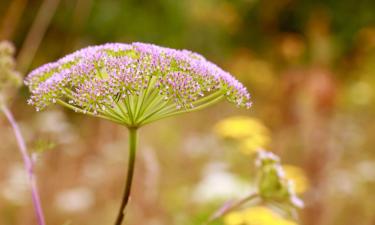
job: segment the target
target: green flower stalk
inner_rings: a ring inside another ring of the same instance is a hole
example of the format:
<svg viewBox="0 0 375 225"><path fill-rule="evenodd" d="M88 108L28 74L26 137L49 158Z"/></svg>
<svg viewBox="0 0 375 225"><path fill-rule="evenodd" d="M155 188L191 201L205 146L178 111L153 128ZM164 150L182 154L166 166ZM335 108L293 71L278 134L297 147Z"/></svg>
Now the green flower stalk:
<svg viewBox="0 0 375 225"><path fill-rule="evenodd" d="M232 76L198 54L185 50L178 50L156 46L151 44L138 43L128 44L113 43L90 47L80 50L52 63L47 64L32 71L25 80L26 85L30 88L31 96L27 103L34 106L38 111L51 104L59 104L81 113L109 120L127 127L130 133L129 142L129 153L128 174L122 203L116 225L121 224L130 194L136 150L137 134L138 128L155 121L168 117L180 114L199 110L226 99L240 107L251 107L250 96L245 87Z"/></svg>

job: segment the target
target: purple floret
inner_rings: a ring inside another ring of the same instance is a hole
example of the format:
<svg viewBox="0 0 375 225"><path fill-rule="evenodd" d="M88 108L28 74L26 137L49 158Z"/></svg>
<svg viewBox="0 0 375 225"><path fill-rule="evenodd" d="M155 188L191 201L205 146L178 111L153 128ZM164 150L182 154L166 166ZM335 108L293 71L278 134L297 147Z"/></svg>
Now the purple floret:
<svg viewBox="0 0 375 225"><path fill-rule="evenodd" d="M202 55L185 50L177 50L144 43L122 44L118 42L84 48L68 55L55 62L46 64L34 70L27 76L25 83L30 89L32 95L28 102L39 110L59 100L85 111L95 113L113 107L117 102L133 96L147 95L148 98L154 90L165 99L176 105L178 109L187 109L195 107L196 101L211 94L220 92L228 100L242 107L251 107L250 95L245 87L231 75L214 64L208 61Z"/></svg>

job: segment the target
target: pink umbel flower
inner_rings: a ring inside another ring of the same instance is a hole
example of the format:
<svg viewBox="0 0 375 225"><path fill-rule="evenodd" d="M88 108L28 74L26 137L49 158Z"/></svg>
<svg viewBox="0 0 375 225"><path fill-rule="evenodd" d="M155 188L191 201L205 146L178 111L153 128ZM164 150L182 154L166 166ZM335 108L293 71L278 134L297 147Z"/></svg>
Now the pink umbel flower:
<svg viewBox="0 0 375 225"><path fill-rule="evenodd" d="M152 44L136 43L129 44L111 43L97 46L88 47L66 56L58 61L46 64L34 70L26 77L25 84L30 88L31 96L27 103L34 106L38 111L52 104L60 104L77 112L106 119L126 126L129 130L129 153L127 177L122 201L115 225L120 225L124 217L124 212L129 200L133 176L137 143L137 129L144 125L163 118L187 112L195 111L209 106L225 99L241 107L251 107L250 95L245 87L231 75L210 62L200 55L187 50L178 50L157 46Z"/></svg>
<svg viewBox="0 0 375 225"><path fill-rule="evenodd" d="M68 107L78 112L100 117L131 127L138 127L150 122L172 115L196 110L207 106L224 98L240 107L250 107L250 95L243 85L227 72L221 69L216 65L208 61L202 56L187 50L178 50L157 46L152 44L136 43L131 44L112 43L96 46L88 47L70 54L55 62L46 64L32 71L27 77L25 83L30 88L32 95L28 103L36 107L38 111L51 104L57 103Z"/></svg>

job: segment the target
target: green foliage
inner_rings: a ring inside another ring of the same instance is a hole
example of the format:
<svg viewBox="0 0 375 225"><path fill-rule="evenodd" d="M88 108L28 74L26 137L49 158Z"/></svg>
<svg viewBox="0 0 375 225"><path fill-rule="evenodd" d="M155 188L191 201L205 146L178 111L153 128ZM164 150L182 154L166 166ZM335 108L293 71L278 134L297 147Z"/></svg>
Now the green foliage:
<svg viewBox="0 0 375 225"><path fill-rule="evenodd" d="M52 141L44 139L37 139L33 144L31 148L35 153L43 153L50 150L54 149L56 147L56 143Z"/></svg>

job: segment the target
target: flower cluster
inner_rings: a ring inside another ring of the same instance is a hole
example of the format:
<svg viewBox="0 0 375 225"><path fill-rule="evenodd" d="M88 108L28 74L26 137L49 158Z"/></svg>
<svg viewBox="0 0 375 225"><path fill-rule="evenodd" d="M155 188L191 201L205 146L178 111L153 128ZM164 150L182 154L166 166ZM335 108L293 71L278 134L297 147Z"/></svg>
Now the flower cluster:
<svg viewBox="0 0 375 225"><path fill-rule="evenodd" d="M16 89L18 87L22 84L22 79L20 75L15 69L15 61L13 57L15 50L13 46L10 42L5 41L1 41L3 42L0 42L0 101L3 101L10 97L12 94Z"/></svg>
<svg viewBox="0 0 375 225"><path fill-rule="evenodd" d="M27 77L25 82L29 87L32 95L28 102L40 110L53 103L58 103L79 112L101 117L130 126L139 126L164 117L202 108L225 97L229 101L241 107L250 107L250 96L245 87L228 73L198 54L185 50L178 50L156 46L151 44L138 43L128 44L113 43L85 48L69 55L55 62L47 64L32 71Z"/></svg>

